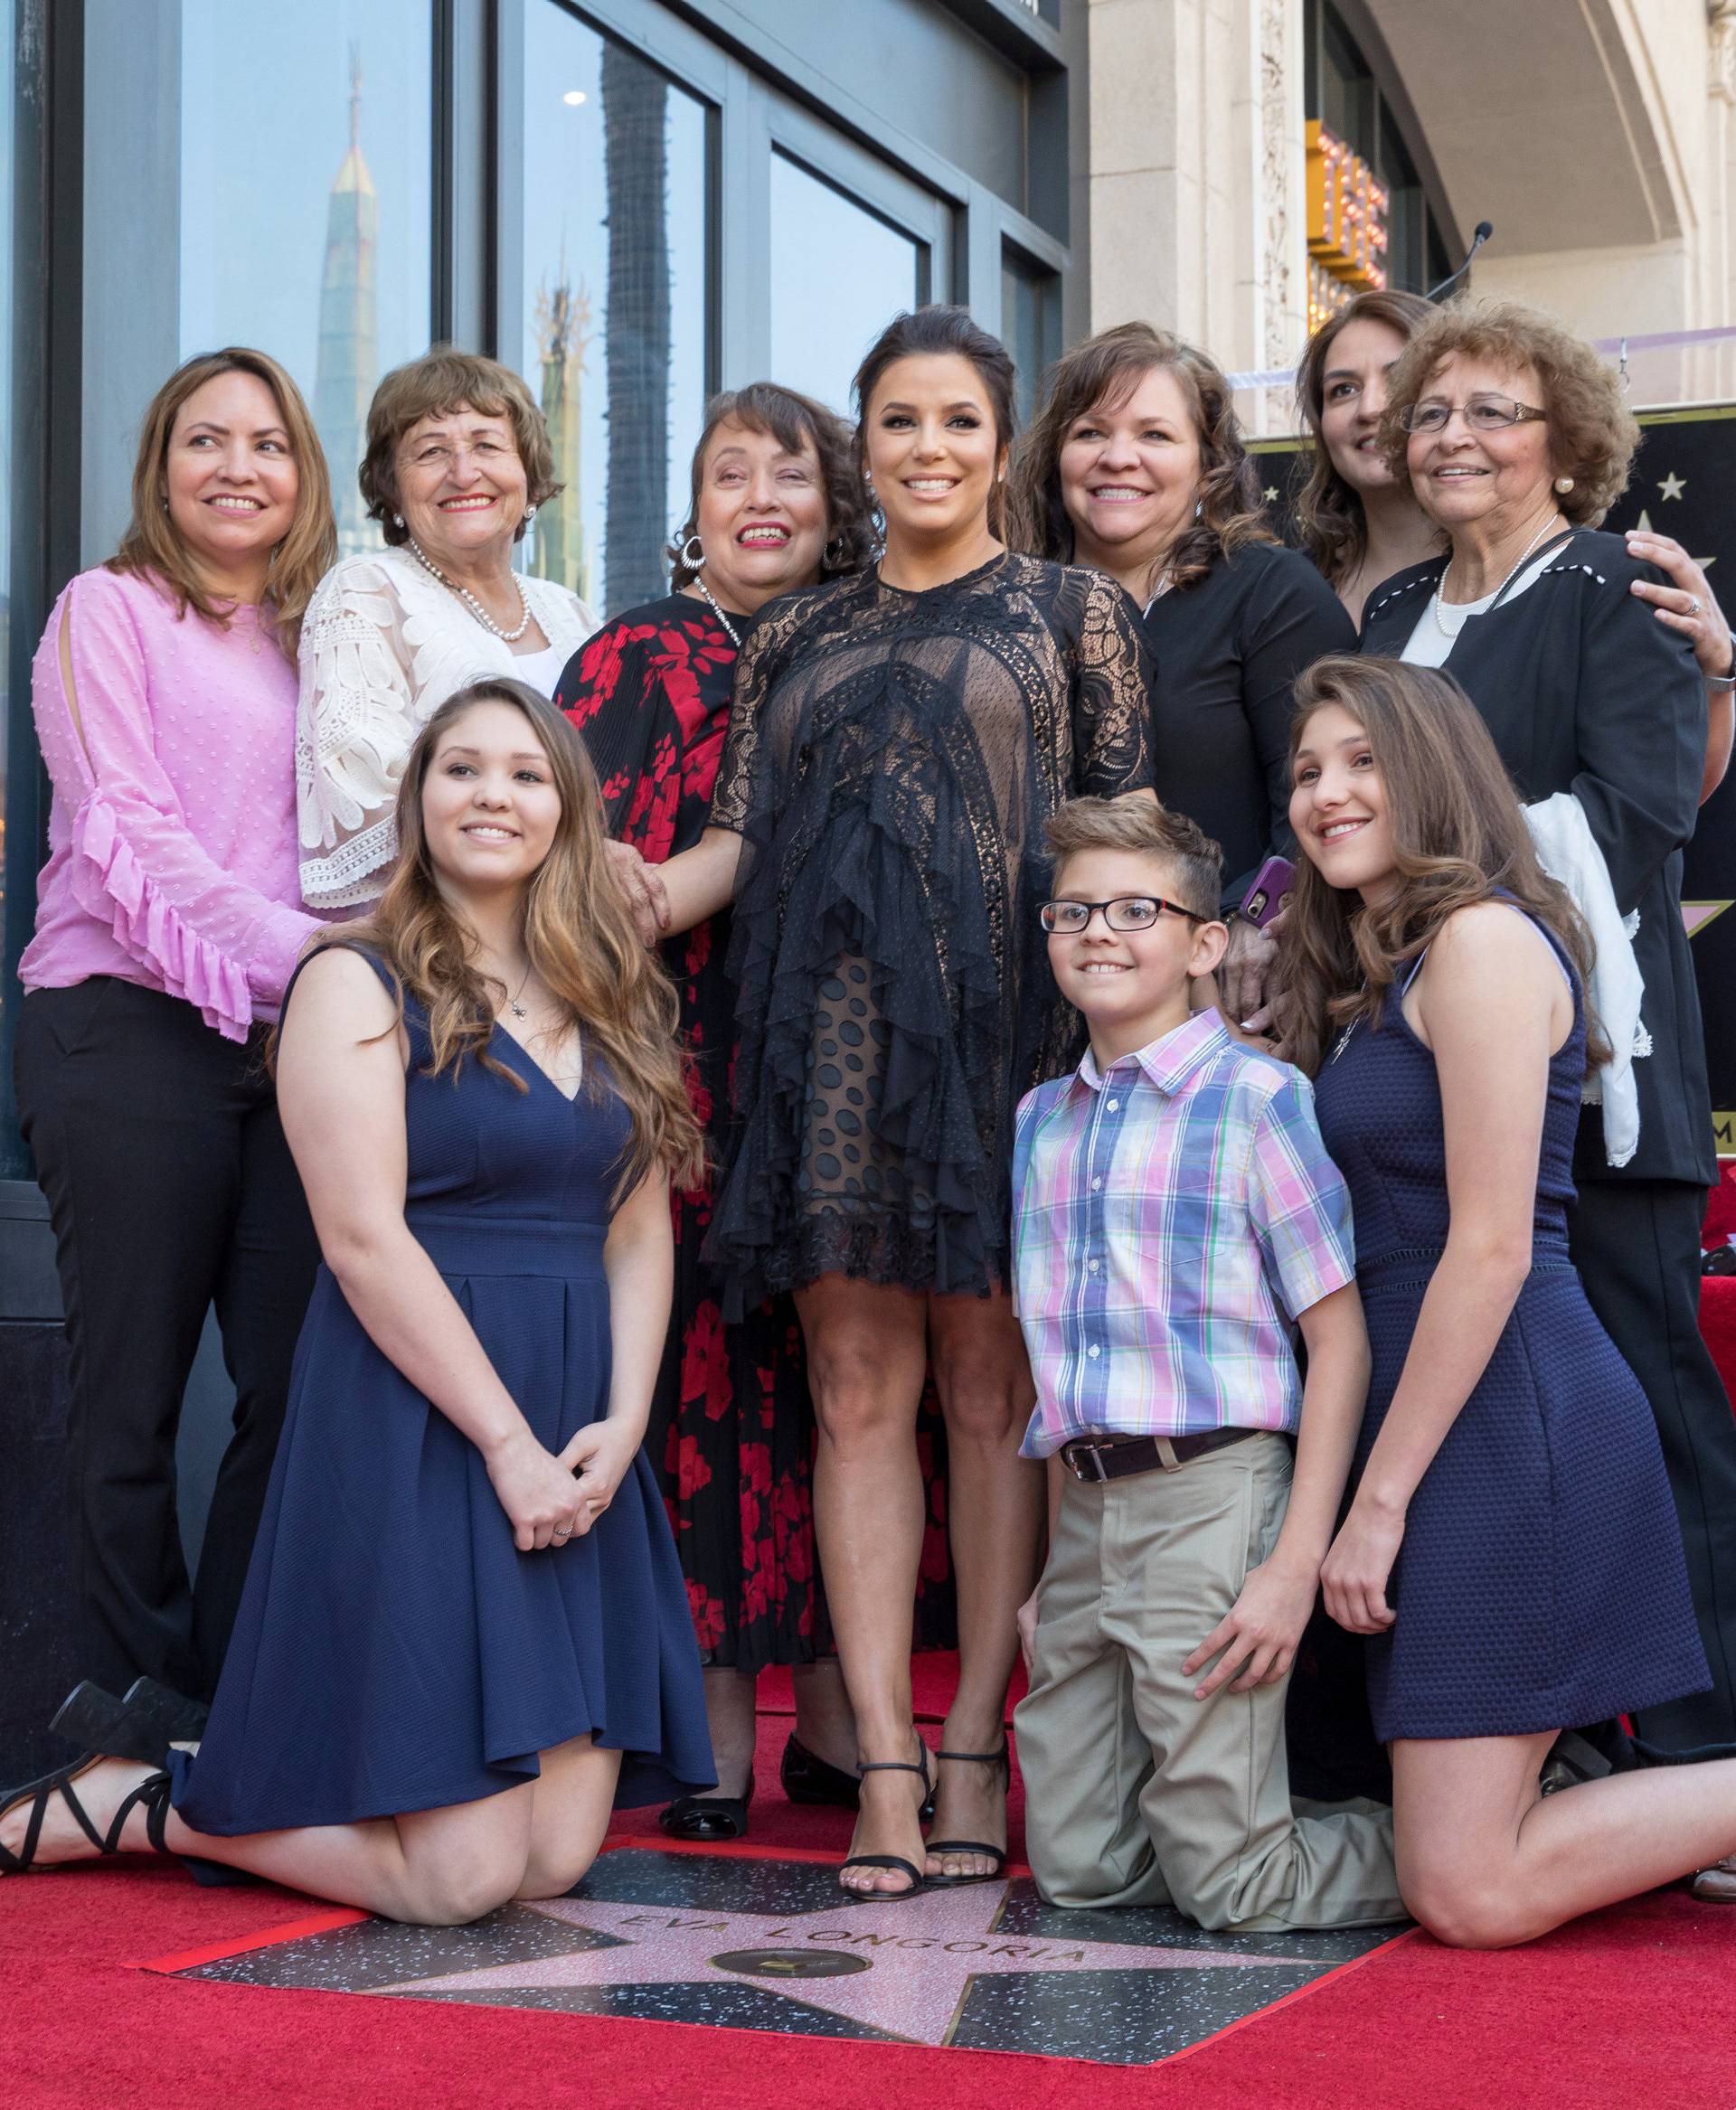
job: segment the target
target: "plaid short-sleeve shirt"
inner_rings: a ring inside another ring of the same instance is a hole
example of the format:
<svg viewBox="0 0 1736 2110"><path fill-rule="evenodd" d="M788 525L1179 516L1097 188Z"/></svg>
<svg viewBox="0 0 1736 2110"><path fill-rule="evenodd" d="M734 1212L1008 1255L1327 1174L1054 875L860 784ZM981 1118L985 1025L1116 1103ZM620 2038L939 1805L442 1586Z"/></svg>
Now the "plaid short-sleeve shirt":
<svg viewBox="0 0 1736 2110"><path fill-rule="evenodd" d="M1215 1012L1207 1012L1099 1073L1089 1051L1076 1072L1029 1092L1018 1108L1014 1171L1014 1295L1039 1395L1023 1455L1042 1458L1084 1434L1178 1436L1231 1426L1293 1432L1301 1398L1291 1331L1297 1314L1355 1278L1349 1193L1319 1135L1311 1084L1295 1069L1233 1041Z"/></svg>

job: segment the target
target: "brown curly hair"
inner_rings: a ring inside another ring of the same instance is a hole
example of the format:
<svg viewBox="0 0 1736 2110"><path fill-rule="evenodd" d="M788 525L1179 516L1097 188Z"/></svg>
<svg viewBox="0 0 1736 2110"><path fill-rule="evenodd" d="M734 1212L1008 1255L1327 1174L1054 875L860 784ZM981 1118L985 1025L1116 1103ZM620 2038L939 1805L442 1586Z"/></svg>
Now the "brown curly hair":
<svg viewBox="0 0 1736 2110"><path fill-rule="evenodd" d="M1336 1033L1355 1021L1378 1027L1388 994L1459 909L1499 897L1518 903L1559 938L1585 988L1594 957L1590 936L1567 890L1542 871L1517 795L1483 719L1448 673L1375 656L1331 656L1316 662L1298 678L1289 740L1292 770L1307 721L1322 707L1337 704L1363 728L1379 775L1400 883L1390 897L1370 906L1353 890L1334 889L1306 853L1300 856L1276 961L1276 1003L1286 1030L1282 1053L1310 1075L1316 1074ZM1588 1060L1594 1067L1608 1058L1608 1049L1589 1020Z"/></svg>
<svg viewBox="0 0 1736 2110"><path fill-rule="evenodd" d="M390 372L377 387L369 410L365 454L357 478L370 517L379 523L384 542L396 548L409 542L409 530L397 522L402 507L396 477L395 457L401 440L424 418L451 415L463 408L488 416L507 419L527 481L527 507L540 506L564 488L555 477L552 450L544 417L521 377L495 361L439 344L427 353ZM527 523L521 520L514 532L514 541L522 539Z"/></svg>
<svg viewBox="0 0 1736 2110"><path fill-rule="evenodd" d="M1443 305L1417 333L1392 371L1387 405L1378 431L1379 449L1399 484L1410 488L1405 456L1408 436L1398 420L1401 411L1419 401L1443 363L1455 356L1484 360L1515 377L1527 366L1536 373L1541 401L1534 406L1547 412L1550 460L1554 475L1573 478L1571 490L1555 495L1560 510L1572 524L1597 527L1626 486L1641 432L1624 400L1617 372L1587 343L1545 312L1516 301L1467 298Z"/></svg>
<svg viewBox="0 0 1736 2110"><path fill-rule="evenodd" d="M431 862L423 820L423 787L443 734L479 702L502 702L524 713L546 755L561 806L553 843L525 891L523 937L529 964L585 1037L585 1089L594 1097L613 1089L629 1115L632 1133L620 1162L614 1198L618 1203L646 1174L664 1170L678 1186L692 1183L703 1163L703 1144L684 1079L676 992L657 955L642 945L608 865L599 785L583 739L561 711L528 684L508 677L486 677L461 688L432 714L410 749L396 801L399 855L382 898L368 916L316 934L312 948L353 942L377 953L393 975L401 1004L407 990L427 1011L433 1073L457 1076L467 1054L523 1093L527 1082L491 1053L488 1046L506 990L475 966L468 932L442 890Z"/></svg>
<svg viewBox="0 0 1736 2110"><path fill-rule="evenodd" d="M1296 375L1297 411L1307 443L1301 458L1307 464L1307 479L1295 497L1292 515L1304 551L1335 589L1356 573L1366 553L1366 524L1362 499L1339 473L1320 437L1325 404L1325 381L1331 349L1340 333L1353 321L1370 320L1387 325L1408 341L1436 314L1435 306L1420 294L1389 288L1358 293L1320 325L1306 344Z"/></svg>
<svg viewBox="0 0 1736 2110"><path fill-rule="evenodd" d="M1062 501L1059 462L1070 429L1078 419L1093 410L1119 408L1147 372L1162 368L1174 373L1187 402L1200 451L1199 512L1161 561L1174 589L1183 589L1203 578L1219 559L1249 543L1277 542L1262 507L1259 477L1243 443L1229 380L1211 357L1175 335L1134 321L1101 332L1065 353L1048 372L1043 404L1019 444L1007 479L1010 544L1036 556L1067 563L1075 560L1075 530Z"/></svg>
<svg viewBox="0 0 1736 2110"><path fill-rule="evenodd" d="M868 498L856 457L854 436L848 423L811 398L772 382L761 381L715 395L706 407L703 429L692 457L689 507L669 546L672 585L679 589L697 575L698 568L687 564L681 551L696 531L698 504L708 448L719 427L728 421L772 438L789 454L798 456L810 444L819 462L828 530L819 575L822 580L863 570L870 559L873 539Z"/></svg>

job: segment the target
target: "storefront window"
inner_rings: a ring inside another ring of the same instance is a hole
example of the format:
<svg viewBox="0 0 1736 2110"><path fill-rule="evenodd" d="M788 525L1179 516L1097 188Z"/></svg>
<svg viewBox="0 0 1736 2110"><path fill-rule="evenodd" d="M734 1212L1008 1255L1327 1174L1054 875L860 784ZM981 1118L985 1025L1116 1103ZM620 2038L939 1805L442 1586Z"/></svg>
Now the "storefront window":
<svg viewBox="0 0 1736 2110"><path fill-rule="evenodd" d="M1041 270L1010 250L1004 251L1002 287L1002 338L1017 369L1016 406L1021 428L1030 422L1039 399L1043 372L1060 352L1060 285L1054 274Z"/></svg>
<svg viewBox="0 0 1736 2110"><path fill-rule="evenodd" d="M182 196L180 338L184 355L232 343L256 346L281 361L307 397L329 461L343 553L378 546L355 485L370 399L383 372L428 348L431 310L431 19L428 0L298 0L295 9L235 6L232 0L184 0L182 43Z"/></svg>
<svg viewBox="0 0 1736 2110"><path fill-rule="evenodd" d="M701 425L707 383L708 108L636 54L578 21L554 0L541 0L526 17L524 65L524 364L548 420L562 495L539 510L528 563L535 574L557 579L609 614L667 590L666 539L685 511L689 459Z"/></svg>
<svg viewBox="0 0 1736 2110"><path fill-rule="evenodd" d="M771 377L849 414L853 375L870 344L893 315L919 304L924 297L922 246L782 154L773 153L771 172Z"/></svg>

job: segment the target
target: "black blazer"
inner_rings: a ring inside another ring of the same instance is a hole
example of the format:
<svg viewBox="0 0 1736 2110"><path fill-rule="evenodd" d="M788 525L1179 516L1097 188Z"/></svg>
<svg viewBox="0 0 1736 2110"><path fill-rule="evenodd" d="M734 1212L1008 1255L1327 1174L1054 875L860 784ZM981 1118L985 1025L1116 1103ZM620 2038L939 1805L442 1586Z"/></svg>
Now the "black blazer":
<svg viewBox="0 0 1736 2110"><path fill-rule="evenodd" d="M1239 905L1261 861L1273 850L1295 856L1287 813L1290 789L1288 757L1292 694L1297 675L1322 656L1356 652L1356 630L1335 594L1302 553L1269 542L1241 546L1190 587L1158 597L1145 614L1144 626L1156 670L1151 730L1153 779L1162 801L1196 821L1224 852L1225 907Z"/></svg>
<svg viewBox="0 0 1736 2110"><path fill-rule="evenodd" d="M1628 591L1634 579L1663 580L1656 568L1632 560L1620 536L1587 530L1573 535L1529 589L1486 614L1467 620L1444 665L1476 702L1521 794L1530 803L1565 790L1578 798L1608 864L1619 909L1640 914L1634 948L1646 987L1642 1013L1654 1050L1636 1062L1641 1130L1636 1157L1619 1172L1606 1163L1599 1110L1586 1109L1575 1156L1577 1180L1663 1179L1710 1184L1716 1177L1700 1005L1681 912L1682 849L1694 830L1707 734L1706 693L1689 645ZM1396 574L1372 593L1363 614L1363 652L1399 657L1446 566L1443 557Z"/></svg>

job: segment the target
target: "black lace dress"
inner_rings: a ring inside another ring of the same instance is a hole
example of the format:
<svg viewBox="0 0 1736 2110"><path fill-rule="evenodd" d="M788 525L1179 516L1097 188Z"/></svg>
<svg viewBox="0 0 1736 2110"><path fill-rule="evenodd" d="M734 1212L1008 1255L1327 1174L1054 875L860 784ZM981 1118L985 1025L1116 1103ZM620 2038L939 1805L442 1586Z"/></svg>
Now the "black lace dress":
<svg viewBox="0 0 1736 2110"><path fill-rule="evenodd" d="M1043 824L1068 796L1148 787L1149 670L1134 602L1102 575L1007 552L956 581L920 593L888 588L872 572L789 597L768 608L743 649L711 821L745 838L729 967L738 988L737 1128L706 1250L727 1281L726 1314L830 1272L912 1289L981 1295L1007 1278L1012 1116L1023 1092L1075 1059L1078 1022L1055 993L1036 912L1049 884Z"/></svg>

